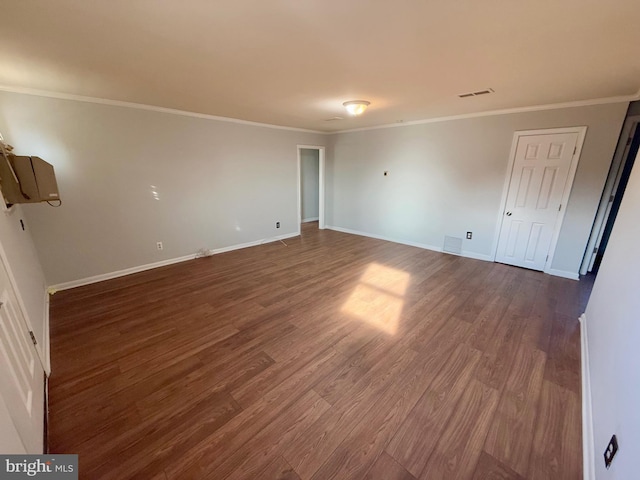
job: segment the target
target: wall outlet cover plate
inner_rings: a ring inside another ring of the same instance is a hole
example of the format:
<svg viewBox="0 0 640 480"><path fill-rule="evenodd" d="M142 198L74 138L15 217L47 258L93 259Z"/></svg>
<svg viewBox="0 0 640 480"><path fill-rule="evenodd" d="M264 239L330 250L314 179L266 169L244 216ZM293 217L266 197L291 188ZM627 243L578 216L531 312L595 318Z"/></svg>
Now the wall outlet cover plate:
<svg viewBox="0 0 640 480"><path fill-rule="evenodd" d="M611 439L604 453L605 466L608 470L618 450L618 444L617 439L615 433Z"/></svg>

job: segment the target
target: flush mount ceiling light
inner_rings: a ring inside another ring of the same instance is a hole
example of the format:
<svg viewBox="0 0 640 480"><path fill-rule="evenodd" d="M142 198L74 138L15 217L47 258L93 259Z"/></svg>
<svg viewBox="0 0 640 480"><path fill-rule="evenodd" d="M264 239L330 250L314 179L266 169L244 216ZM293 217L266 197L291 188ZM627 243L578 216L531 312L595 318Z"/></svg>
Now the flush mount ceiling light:
<svg viewBox="0 0 640 480"><path fill-rule="evenodd" d="M370 104L370 101L360 100L356 100L352 101L348 101L343 103L343 105L346 109L351 115L356 116L361 115L367 108Z"/></svg>

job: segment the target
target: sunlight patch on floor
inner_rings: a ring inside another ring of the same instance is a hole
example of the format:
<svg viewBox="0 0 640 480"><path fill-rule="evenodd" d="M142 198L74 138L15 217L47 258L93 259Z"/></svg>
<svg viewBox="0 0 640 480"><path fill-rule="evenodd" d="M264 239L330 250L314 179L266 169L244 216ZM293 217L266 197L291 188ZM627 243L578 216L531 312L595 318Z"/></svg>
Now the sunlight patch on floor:
<svg viewBox="0 0 640 480"><path fill-rule="evenodd" d="M365 271L356 287L340 311L351 315L391 335L395 334L398 329L398 324L404 304L404 296L409 285L410 275L404 271L384 266L373 262Z"/></svg>

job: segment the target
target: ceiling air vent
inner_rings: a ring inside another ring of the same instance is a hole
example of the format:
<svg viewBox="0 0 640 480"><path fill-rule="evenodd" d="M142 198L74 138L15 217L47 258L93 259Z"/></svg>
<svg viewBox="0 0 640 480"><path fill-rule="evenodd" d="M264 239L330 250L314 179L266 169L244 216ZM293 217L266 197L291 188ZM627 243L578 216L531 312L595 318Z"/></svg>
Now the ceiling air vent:
<svg viewBox="0 0 640 480"><path fill-rule="evenodd" d="M458 97L463 98L484 95L492 93L494 93L494 91L491 87L487 89L474 92L469 92L461 94L458 94Z"/></svg>
<svg viewBox="0 0 640 480"><path fill-rule="evenodd" d="M343 117L337 116L333 117L327 119L325 119L323 120L327 122L343 120Z"/></svg>

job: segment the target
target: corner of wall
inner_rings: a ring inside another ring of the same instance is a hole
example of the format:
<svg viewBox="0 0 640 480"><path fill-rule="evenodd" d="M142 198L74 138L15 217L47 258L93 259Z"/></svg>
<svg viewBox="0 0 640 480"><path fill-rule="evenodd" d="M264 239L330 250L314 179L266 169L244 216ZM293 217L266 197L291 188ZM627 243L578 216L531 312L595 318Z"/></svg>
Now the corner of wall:
<svg viewBox="0 0 640 480"><path fill-rule="evenodd" d="M583 478L586 480L595 480L595 475L594 439L593 428L592 404L590 378L589 357L587 329L587 317L584 313L579 317L581 334L581 366L582 388L582 402L583 456Z"/></svg>

